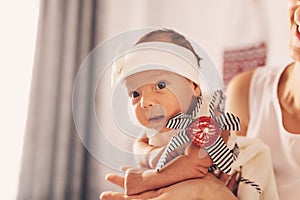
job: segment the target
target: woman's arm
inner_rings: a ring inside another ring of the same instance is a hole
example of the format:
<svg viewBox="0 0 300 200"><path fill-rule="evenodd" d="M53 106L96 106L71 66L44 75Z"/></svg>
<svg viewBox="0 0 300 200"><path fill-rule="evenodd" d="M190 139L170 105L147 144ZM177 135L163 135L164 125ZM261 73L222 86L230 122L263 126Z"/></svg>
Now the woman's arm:
<svg viewBox="0 0 300 200"><path fill-rule="evenodd" d="M115 192L103 192L100 197L101 199L106 200L117 200L122 199L126 200L135 199L140 199L163 200L170 200L168 199L177 200L193 200L197 199L210 200L238 200L229 189L219 180L210 173L203 177L204 178L186 180L166 187L155 190L151 190L141 193L137 195L126 195L121 193ZM109 180L123 188L124 178L116 175Z"/></svg>
<svg viewBox="0 0 300 200"><path fill-rule="evenodd" d="M249 108L249 91L251 79L254 72L254 70L250 70L250 71L245 72L235 76L229 83L226 90L226 97L227 95L226 103L226 107L225 105L226 111L227 111L239 117L240 121L241 130L237 132L238 135L242 135L245 136L247 132L248 124L250 119Z"/></svg>

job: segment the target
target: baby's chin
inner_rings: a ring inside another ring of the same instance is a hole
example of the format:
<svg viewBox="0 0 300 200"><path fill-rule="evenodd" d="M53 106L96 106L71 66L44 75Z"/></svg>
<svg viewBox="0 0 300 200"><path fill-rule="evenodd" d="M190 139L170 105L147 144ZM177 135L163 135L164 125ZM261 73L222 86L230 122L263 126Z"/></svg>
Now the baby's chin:
<svg viewBox="0 0 300 200"><path fill-rule="evenodd" d="M165 133L171 131L169 130L173 130L172 129L166 127L162 128L159 132L160 133Z"/></svg>
<svg viewBox="0 0 300 200"><path fill-rule="evenodd" d="M171 131L169 130L173 130L164 126L163 127L159 126L161 127L156 127L150 126L152 127L146 127L149 129L157 133L162 133L162 134Z"/></svg>

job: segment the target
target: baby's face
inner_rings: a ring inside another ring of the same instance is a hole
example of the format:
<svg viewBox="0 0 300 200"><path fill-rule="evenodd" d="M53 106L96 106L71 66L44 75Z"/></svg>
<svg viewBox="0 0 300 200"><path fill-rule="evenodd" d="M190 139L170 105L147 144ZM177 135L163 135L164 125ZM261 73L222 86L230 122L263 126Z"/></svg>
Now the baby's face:
<svg viewBox="0 0 300 200"><path fill-rule="evenodd" d="M135 116L139 123L145 127L156 130L159 132L164 132L170 130L164 126L166 126L166 124L171 117L181 112L187 112L190 106L193 96L197 94L197 90L198 86L194 86L193 82L183 77L171 72L159 70L151 70L137 73L126 78L124 82Z"/></svg>

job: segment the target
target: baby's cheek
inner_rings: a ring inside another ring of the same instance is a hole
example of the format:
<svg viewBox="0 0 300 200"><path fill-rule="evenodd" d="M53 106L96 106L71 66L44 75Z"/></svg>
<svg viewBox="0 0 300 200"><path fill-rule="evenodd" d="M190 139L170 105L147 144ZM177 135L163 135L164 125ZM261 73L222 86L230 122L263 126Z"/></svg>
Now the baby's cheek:
<svg viewBox="0 0 300 200"><path fill-rule="evenodd" d="M131 98L130 101L131 106L134 108L139 104L138 98Z"/></svg>
<svg viewBox="0 0 300 200"><path fill-rule="evenodd" d="M138 121L141 125L146 126L147 122L146 116L145 115L141 108L138 106L134 106L134 114L137 121L137 123Z"/></svg>
<svg viewBox="0 0 300 200"><path fill-rule="evenodd" d="M177 109L180 112L187 112L190 106L192 100L193 94L190 90L186 91L187 90L179 90L181 91L177 91L177 93L174 93L172 98L173 100L173 107Z"/></svg>

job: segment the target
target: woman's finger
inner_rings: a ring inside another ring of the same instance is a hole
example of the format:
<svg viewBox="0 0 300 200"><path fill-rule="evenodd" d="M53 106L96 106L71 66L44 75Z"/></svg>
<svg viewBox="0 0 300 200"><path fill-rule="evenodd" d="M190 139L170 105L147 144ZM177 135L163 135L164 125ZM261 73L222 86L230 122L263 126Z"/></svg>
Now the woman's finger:
<svg viewBox="0 0 300 200"><path fill-rule="evenodd" d="M157 191L155 190L151 191L150 191L142 193L138 195L129 196L118 192L114 192L108 191L102 193L99 198L102 200L138 200L151 199L157 197L159 195Z"/></svg>
<svg viewBox="0 0 300 200"><path fill-rule="evenodd" d="M107 174L106 179L107 180L117 185L122 188L124 188L124 177L114 174Z"/></svg>
<svg viewBox="0 0 300 200"><path fill-rule="evenodd" d="M136 167L127 165L124 165L119 168L123 171L127 171L129 169L138 169Z"/></svg>

